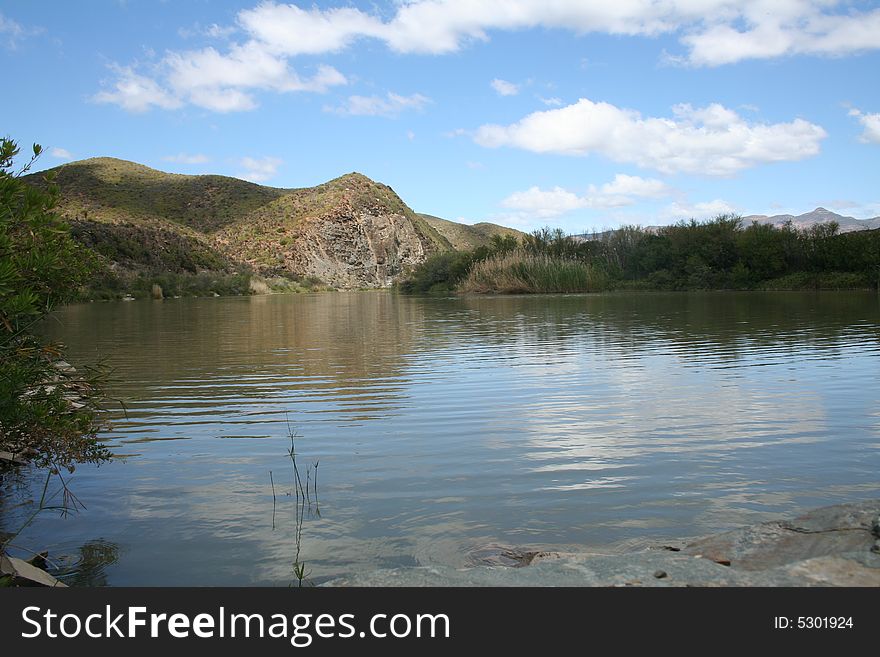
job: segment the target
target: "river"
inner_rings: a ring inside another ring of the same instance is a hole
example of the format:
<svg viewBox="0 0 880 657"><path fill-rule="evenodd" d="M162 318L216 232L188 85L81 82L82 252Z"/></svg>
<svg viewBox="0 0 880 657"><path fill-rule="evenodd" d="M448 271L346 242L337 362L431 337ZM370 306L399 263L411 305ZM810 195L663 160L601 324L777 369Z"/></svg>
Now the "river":
<svg viewBox="0 0 880 657"><path fill-rule="evenodd" d="M290 585L298 548L309 582L319 583L340 574L385 567L475 564L506 546L614 552L664 538L700 535L832 503L877 497L880 486L880 299L868 292L619 294L515 297L417 298L382 292L335 293L80 304L59 310L44 328L49 337L64 342L75 365L105 359L113 368L112 394L126 403L112 412L113 428L105 436L118 458L107 466L80 466L68 481L85 509L64 519L47 511L15 541L61 560L60 573L68 583L123 585ZM4 527L15 527L34 488L26 476L4 479ZM296 464L309 492L308 506L296 505L288 428L296 432Z"/></svg>

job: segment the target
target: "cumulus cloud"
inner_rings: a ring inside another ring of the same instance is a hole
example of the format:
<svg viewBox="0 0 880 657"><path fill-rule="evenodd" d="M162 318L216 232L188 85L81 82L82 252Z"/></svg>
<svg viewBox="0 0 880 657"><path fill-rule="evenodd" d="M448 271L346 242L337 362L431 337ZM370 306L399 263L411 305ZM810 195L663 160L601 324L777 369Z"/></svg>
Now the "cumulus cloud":
<svg viewBox="0 0 880 657"><path fill-rule="evenodd" d="M190 154L181 152L175 155L166 156L162 158L165 161L177 163L193 165L194 164L202 164L210 162L210 158L206 155L202 154Z"/></svg>
<svg viewBox="0 0 880 657"><path fill-rule="evenodd" d="M875 143L880 144L880 113L873 114L865 113L858 109L850 109L849 115L855 117L860 122L864 129L860 139L866 143Z"/></svg>
<svg viewBox="0 0 880 657"><path fill-rule="evenodd" d="M590 185L586 194L581 195L558 186L545 190L535 186L523 191L513 193L501 202L502 207L517 211L531 218L546 219L553 218L580 209L607 209L631 205L644 198L660 198L669 195L672 191L663 181L618 173L613 180L600 186Z"/></svg>
<svg viewBox="0 0 880 657"><path fill-rule="evenodd" d="M670 174L680 172L727 176L762 163L799 160L818 154L820 143L827 134L821 127L801 119L777 124L749 123L735 112L718 104L697 108L684 104L673 107L673 117L643 117L636 111L617 107L609 103L580 99L577 103L557 109L532 113L515 123L506 126L490 124L481 126L474 135L474 141L483 146L493 148L505 146L536 152L580 156L596 153L618 162L628 163Z"/></svg>
<svg viewBox="0 0 880 657"><path fill-rule="evenodd" d="M588 199L580 197L576 194L558 186L548 190L543 190L535 185L527 190L513 193L502 201L501 205L506 208L519 211L537 218L552 218L582 208L589 207Z"/></svg>
<svg viewBox="0 0 880 657"><path fill-rule="evenodd" d="M600 190L602 195L606 197L614 196L656 198L668 195L671 189L663 182L655 179L644 179L638 176L632 176L624 174L617 174L612 182L604 184ZM591 187L591 193L595 189Z"/></svg>
<svg viewBox="0 0 880 657"><path fill-rule="evenodd" d="M682 220L695 219L699 220L710 219L723 214L737 213L738 209L733 205L721 199L716 199L711 201L693 203L677 201L671 204L662 210L660 214L661 218L668 220Z"/></svg>
<svg viewBox="0 0 880 657"><path fill-rule="evenodd" d="M54 158L66 160L74 159L72 153L66 149L58 147L53 147L50 151L50 155Z"/></svg>
<svg viewBox="0 0 880 657"><path fill-rule="evenodd" d="M770 3L754 1L743 6L737 19L712 25L684 36L681 41L688 49L687 63L699 66L714 66L733 63L747 59L762 59L801 54L820 55L841 55L877 49L880 45L876 37L880 30L880 9L863 12L830 13L838 2L804 1L790 0L786 2Z"/></svg>
<svg viewBox="0 0 880 657"><path fill-rule="evenodd" d="M254 91L323 93L335 86L347 84L346 77L332 66L319 65L312 76L302 76L291 68L287 59L257 41L249 41L243 44L234 44L223 52L211 47L179 52L169 51L154 68L154 76L149 76L136 72L133 67L112 66L117 75L112 91L102 91L94 96L95 101L116 104L129 111L141 112L151 108L174 109L189 104L220 113L252 110L257 106Z"/></svg>
<svg viewBox="0 0 880 657"><path fill-rule="evenodd" d="M490 85L500 96L513 96L519 94L519 85L497 78L491 81Z"/></svg>
<svg viewBox="0 0 880 657"><path fill-rule="evenodd" d="M134 67L118 67L114 90L97 93L96 100L115 103L130 111L144 111L152 107L170 109L189 103L220 113L256 108L255 91L288 92L320 92L348 82L342 73L324 64L315 75L304 77L290 67L290 58L338 53L365 39L377 40L398 53L442 54L456 52L471 42L489 40L491 32L538 28L566 30L580 35L603 34L630 36L678 35L683 52L669 54L667 60L695 66L716 66L744 60L803 54L835 56L880 49L880 8L854 9L842 0L683 0L607 2L574 0L406 0L397 3L389 16L352 7L308 8L268 0L238 12L234 26L211 25L195 33L224 42L223 49L210 48L168 52L150 76ZM12 46L24 28L0 14L0 32ZM512 92L517 86L499 79L498 93ZM232 34L241 35L240 41L226 42Z"/></svg>
<svg viewBox="0 0 880 657"><path fill-rule="evenodd" d="M432 101L427 97L417 93L409 96L405 96L390 92L383 97L375 95L371 96L363 96L355 95L351 96L341 105L335 107L325 106L326 111L348 116L380 116L392 118L397 116L402 112L410 110L420 111Z"/></svg>
<svg viewBox="0 0 880 657"><path fill-rule="evenodd" d="M457 51L469 43L488 40L490 31L511 31L538 27L564 29L580 34L593 33L647 37L667 33L679 34L687 53L681 58L694 65L719 65L750 58L762 58L793 54L842 54L878 48L877 35L880 10L855 11L840 0L786 0L778 3L765 0L668 0L662 3L645 0L613 3L576 0L409 0L399 3L394 14L388 18L354 8L304 9L296 5L268 1L238 13L238 25L255 40L263 43L274 52L292 55L340 52L360 39L376 39L396 52L441 54Z"/></svg>
<svg viewBox="0 0 880 657"><path fill-rule="evenodd" d="M163 88L153 79L136 73L131 67L120 67L115 65L110 68L116 73L117 77L111 89L102 91L93 96L94 102L115 104L130 112L137 113L144 112L154 107L165 109L175 109L181 106L182 102L170 92Z"/></svg>
<svg viewBox="0 0 880 657"><path fill-rule="evenodd" d="M275 157L265 157L259 158L245 157L240 160L239 164L243 168L242 172L237 174L237 177L256 183L263 182L272 178L277 174L278 167L283 164L283 160Z"/></svg>

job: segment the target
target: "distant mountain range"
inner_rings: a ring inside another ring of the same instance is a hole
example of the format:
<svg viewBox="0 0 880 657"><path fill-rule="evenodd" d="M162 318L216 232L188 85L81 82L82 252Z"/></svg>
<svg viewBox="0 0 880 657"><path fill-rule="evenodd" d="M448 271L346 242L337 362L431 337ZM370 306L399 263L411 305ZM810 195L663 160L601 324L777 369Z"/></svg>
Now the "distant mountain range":
<svg viewBox="0 0 880 657"><path fill-rule="evenodd" d="M60 211L71 225L74 237L98 253L113 270L124 272L231 272L245 270L267 275L289 274L317 279L337 288L384 287L433 253L472 248L489 242L493 235L522 234L514 230L486 223L469 226L414 212L390 187L353 172L311 188L277 189L225 176L168 174L133 162L111 158L92 158L53 168L61 192ZM32 184L44 187L43 172L25 177Z"/></svg>
<svg viewBox="0 0 880 657"><path fill-rule="evenodd" d="M818 224L837 222L841 233L880 228L880 216L868 219L859 220L849 216L840 215L819 206L813 211L799 215L792 215L786 214L769 216L765 215L752 215L741 217L745 228L753 222L768 224L781 227L789 221L797 229L804 230ZM600 239L615 231L611 230L593 233L585 233L571 236L578 240L591 240ZM664 226L650 225L643 228L650 232L656 232Z"/></svg>
<svg viewBox="0 0 880 657"><path fill-rule="evenodd" d="M819 206L813 211L799 215L790 215L786 214L770 216L762 215L750 215L742 218L746 225L754 221L780 226L790 221L795 228L806 229L817 224L835 222L839 224L840 232L848 232L880 228L880 216L868 219L859 220L849 216L840 215Z"/></svg>

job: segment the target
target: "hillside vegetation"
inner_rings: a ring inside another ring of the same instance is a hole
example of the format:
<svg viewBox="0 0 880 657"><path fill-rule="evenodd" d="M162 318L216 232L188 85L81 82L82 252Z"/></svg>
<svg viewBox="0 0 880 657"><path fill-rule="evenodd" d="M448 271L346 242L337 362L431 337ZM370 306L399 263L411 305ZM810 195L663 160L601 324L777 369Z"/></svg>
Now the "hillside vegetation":
<svg viewBox="0 0 880 657"><path fill-rule="evenodd" d="M59 189L58 210L71 227L73 238L95 252L102 266L92 280L87 296L147 295L159 280L165 280L164 293L232 293L269 288L314 289L329 287L386 287L433 255L483 245L493 236L517 233L491 224L464 226L412 211L391 188L354 172L314 187L295 189L272 188L225 176L168 174L136 163L112 158L95 158L61 165L49 171ZM46 189L45 172L24 177L29 184ZM262 281L250 286L249 277L261 277Z"/></svg>
<svg viewBox="0 0 880 657"><path fill-rule="evenodd" d="M460 251L469 251L481 247L488 247L495 236L504 237L511 236L518 240L522 238L525 234L520 231L491 223L483 222L471 225L462 224L426 214L419 214L419 216L450 243L453 249Z"/></svg>
<svg viewBox="0 0 880 657"><path fill-rule="evenodd" d="M72 218L90 219L106 223L132 222L137 223L151 223L158 220L188 227L200 233L209 234L286 194L286 190L266 187L234 178L214 175L184 175L161 172L133 162L112 158L93 158L62 165L51 170L61 191L62 210ZM33 174L27 178L29 182L42 186L42 174Z"/></svg>

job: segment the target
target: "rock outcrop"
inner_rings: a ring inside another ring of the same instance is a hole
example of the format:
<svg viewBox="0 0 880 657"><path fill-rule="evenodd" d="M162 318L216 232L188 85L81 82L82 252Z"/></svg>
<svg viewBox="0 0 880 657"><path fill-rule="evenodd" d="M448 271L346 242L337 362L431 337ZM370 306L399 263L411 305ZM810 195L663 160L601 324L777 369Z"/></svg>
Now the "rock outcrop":
<svg viewBox="0 0 880 657"><path fill-rule="evenodd" d="M295 189L271 188L232 178L208 175L193 176L164 173L135 163L111 158L97 158L65 164L54 169L60 188L59 210L71 225L74 238L100 254L112 271L148 273L249 272L314 279L336 288L373 288L390 286L399 275L423 262L432 253L457 248L428 221L409 208L391 188L354 172L314 187ZM491 225L468 227L432 218L452 234L467 233L487 242L491 235L508 229ZM45 186L43 174L33 174L24 178L33 185Z"/></svg>
<svg viewBox="0 0 880 657"><path fill-rule="evenodd" d="M423 262L430 253L451 248L448 242L409 209L390 187L376 183L361 174L352 173L308 191L292 193L308 196L308 209L288 218L285 228L279 229L277 217L269 222L275 228L262 232L263 248L276 251L280 256L282 269L304 277L315 277L335 287L344 288L373 288L390 286L397 276Z"/></svg>
<svg viewBox="0 0 880 657"><path fill-rule="evenodd" d="M486 558L487 564L461 569L444 566L394 569L355 574L330 581L329 586L830 586L880 586L880 499L820 508L793 519L763 523L691 541L666 542L638 552L623 554L582 554L508 549L499 551L499 556Z"/></svg>

